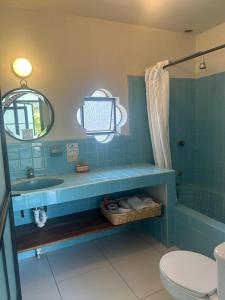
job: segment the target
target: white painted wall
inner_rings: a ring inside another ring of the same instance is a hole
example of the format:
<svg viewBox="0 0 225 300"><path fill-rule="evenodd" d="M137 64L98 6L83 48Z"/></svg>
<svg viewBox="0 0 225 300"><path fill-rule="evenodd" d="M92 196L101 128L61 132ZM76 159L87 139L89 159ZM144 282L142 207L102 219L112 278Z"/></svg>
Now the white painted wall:
<svg viewBox="0 0 225 300"><path fill-rule="evenodd" d="M0 9L0 82L3 92L19 86L19 81L12 72L11 67L12 61L17 57L26 57L33 63L33 72L28 81L29 86L38 89L48 97L54 108L55 114L55 124L52 130L43 140L71 139L85 136L75 120L75 113L85 96L90 95L96 88L105 88L110 90L114 96L119 96L122 104L127 108L128 98L127 75L144 75L144 68L161 60L168 59L173 60L187 55L195 51L195 40L192 35L108 21L81 17L72 15L44 13L13 9ZM170 69L171 77L193 77L194 61ZM128 125L123 131L126 135L129 130Z"/></svg>

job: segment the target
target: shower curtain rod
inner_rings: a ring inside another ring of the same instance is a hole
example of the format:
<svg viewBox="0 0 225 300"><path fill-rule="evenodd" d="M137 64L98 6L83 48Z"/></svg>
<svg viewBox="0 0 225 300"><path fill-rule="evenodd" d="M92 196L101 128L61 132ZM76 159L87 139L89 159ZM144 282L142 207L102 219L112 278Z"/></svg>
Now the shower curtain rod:
<svg viewBox="0 0 225 300"><path fill-rule="evenodd" d="M183 58L180 59L173 62L169 62L168 64L163 67L163 69L176 65L189 60L196 58L200 56L205 55L212 52L225 48L225 44L223 44L221 45L204 51L200 51Z"/></svg>

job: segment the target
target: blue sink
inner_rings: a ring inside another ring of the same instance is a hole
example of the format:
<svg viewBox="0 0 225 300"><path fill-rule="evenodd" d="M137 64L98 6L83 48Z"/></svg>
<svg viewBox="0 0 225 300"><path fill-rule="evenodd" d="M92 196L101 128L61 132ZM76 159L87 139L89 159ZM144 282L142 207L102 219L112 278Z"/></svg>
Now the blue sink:
<svg viewBox="0 0 225 300"><path fill-rule="evenodd" d="M12 191L27 191L39 189L42 189L58 185L63 183L65 181L61 179L52 178L48 178L44 177L46 178L34 178L21 181L17 183L12 184Z"/></svg>

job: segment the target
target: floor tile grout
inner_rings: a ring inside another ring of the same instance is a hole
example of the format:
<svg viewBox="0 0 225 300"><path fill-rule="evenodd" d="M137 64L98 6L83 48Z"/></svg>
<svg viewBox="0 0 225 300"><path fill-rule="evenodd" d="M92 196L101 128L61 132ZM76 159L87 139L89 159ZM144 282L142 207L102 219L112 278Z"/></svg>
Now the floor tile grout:
<svg viewBox="0 0 225 300"><path fill-rule="evenodd" d="M137 299L142 300L146 299L147 298L164 290L163 288L147 295L143 297L139 298L133 290L122 276L115 267L108 257L104 255L104 254L101 250L96 244L95 242L97 239L94 241L92 241L95 246L99 251L105 258L108 261L111 266L123 281L126 285L131 291L135 296ZM146 242L150 247L152 251L153 250L157 253L161 251L157 251L158 249L154 247L151 243L151 242L146 239L141 235L139 237L142 241ZM160 253L158 254L162 255L164 254Z"/></svg>
<svg viewBox="0 0 225 300"><path fill-rule="evenodd" d="M50 269L55 282L58 292L60 296L61 300L63 300L63 298L61 294L60 289L57 282L53 271L51 265L49 261L48 255L46 253L46 259L48 263Z"/></svg>
<svg viewBox="0 0 225 300"><path fill-rule="evenodd" d="M101 269L105 268L107 266L101 266L99 267L93 268L92 270L86 271L82 273L76 275L72 275L64 279L60 279L57 281L62 282L63 282L73 278L78 278L84 275L95 271Z"/></svg>
<svg viewBox="0 0 225 300"><path fill-rule="evenodd" d="M75 274L63 279L57 279L55 278L54 273L52 269L52 267L51 267L50 267L53 274L54 279L57 283L57 280L60 282L63 282L72 278L79 277L91 272L96 271L96 270L104 268L106 266L102 265L104 266L100 266L92 269L88 271L82 272L79 274ZM105 257L99 250L94 244L93 242L92 244L92 240L91 242L87 242L87 243L91 243L98 251L104 259L106 263L110 266L111 266L108 261ZM48 262L50 266L51 266L51 264L48 258ZM58 249L60 250L56 250L56 251L60 251L64 249Z"/></svg>
<svg viewBox="0 0 225 300"><path fill-rule="evenodd" d="M126 285L136 298L139 299L138 297L133 290L128 284L117 270L113 265L111 262L104 254L95 243L96 250L97 249L99 251L108 262L110 265L120 278Z"/></svg>
<svg viewBox="0 0 225 300"><path fill-rule="evenodd" d="M140 300L144 300L151 296L157 295L159 293L165 290L164 289L163 287L162 289L161 289L150 294L141 298L140 299Z"/></svg>

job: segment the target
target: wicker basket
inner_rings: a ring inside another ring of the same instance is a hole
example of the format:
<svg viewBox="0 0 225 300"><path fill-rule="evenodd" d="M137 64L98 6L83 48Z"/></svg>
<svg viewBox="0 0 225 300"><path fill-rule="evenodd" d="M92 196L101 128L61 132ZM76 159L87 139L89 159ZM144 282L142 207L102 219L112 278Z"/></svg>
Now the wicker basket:
<svg viewBox="0 0 225 300"><path fill-rule="evenodd" d="M105 209L101 203L101 210L103 215L114 225L118 225L132 222L148 218L153 217L160 216L161 214L161 209L162 205L158 201L154 200L156 203L157 204L153 207L144 208L139 210L133 210L129 212L125 213L112 213Z"/></svg>

